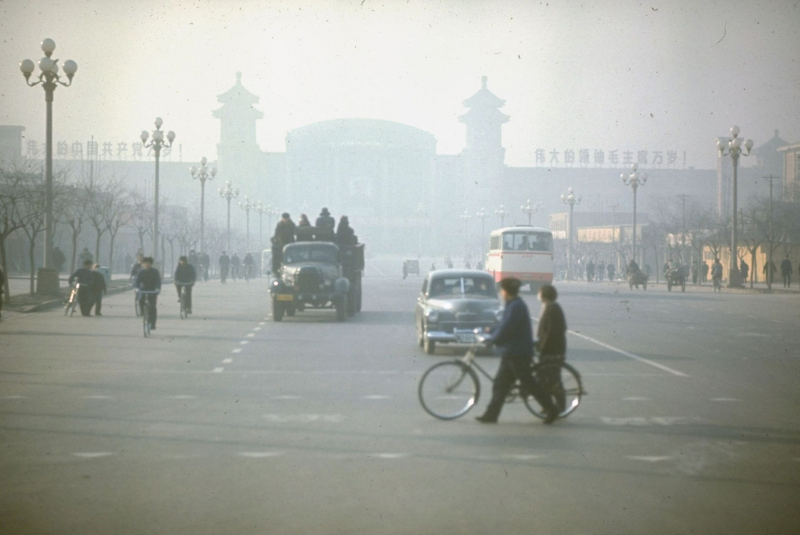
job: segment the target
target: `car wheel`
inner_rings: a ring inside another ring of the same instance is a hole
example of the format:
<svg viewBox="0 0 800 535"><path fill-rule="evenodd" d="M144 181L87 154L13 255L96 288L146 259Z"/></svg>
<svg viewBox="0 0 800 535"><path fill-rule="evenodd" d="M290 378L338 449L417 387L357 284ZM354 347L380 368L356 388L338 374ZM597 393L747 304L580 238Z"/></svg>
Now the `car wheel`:
<svg viewBox="0 0 800 535"><path fill-rule="evenodd" d="M432 341L426 337L425 336L423 343L423 348L426 354L431 355L435 354L436 345L434 341Z"/></svg>
<svg viewBox="0 0 800 535"><path fill-rule="evenodd" d="M284 314L284 306L281 302L277 301L277 298L274 298L273 301L272 311L273 315L273 320L276 322L281 322L283 318Z"/></svg>
<svg viewBox="0 0 800 535"><path fill-rule="evenodd" d="M417 329L417 334L418 344L420 348L424 348L424 325L420 324Z"/></svg>

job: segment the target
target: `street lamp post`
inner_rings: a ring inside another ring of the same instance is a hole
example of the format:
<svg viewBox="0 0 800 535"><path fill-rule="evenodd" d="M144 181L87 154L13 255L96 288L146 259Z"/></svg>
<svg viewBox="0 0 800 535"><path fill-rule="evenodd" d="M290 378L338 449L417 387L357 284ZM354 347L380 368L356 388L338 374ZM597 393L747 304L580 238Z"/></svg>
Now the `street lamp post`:
<svg viewBox="0 0 800 535"><path fill-rule="evenodd" d="M568 231L568 250L567 271L566 276L567 280L572 280L573 248L573 216L574 206L582 201L580 195L575 195L572 187L569 187L566 195L562 194L561 197L563 203L568 205L570 209Z"/></svg>
<svg viewBox="0 0 800 535"><path fill-rule="evenodd" d="M59 75L58 59L51 59L56 46L52 39L46 38L41 43L41 48L45 55L40 60L38 65L41 72L37 81L31 83L30 78L34 71L35 65L32 60L26 59L20 62L20 69L28 86L32 87L41 84L45 92L46 110L45 182L45 208L44 221L45 235L43 255L43 268L39 270L38 293L57 293L59 286L58 274L53 262L54 221L53 214L53 172L52 153L53 143L52 104L55 91L59 85L66 87L70 86L77 69L77 63L71 60L64 61L63 70L68 79L66 83L62 81Z"/></svg>
<svg viewBox="0 0 800 535"><path fill-rule="evenodd" d="M501 219L501 227L504 227L504 221L507 214L508 214L504 207L504 204L501 204L499 208L495 210L495 214Z"/></svg>
<svg viewBox="0 0 800 535"><path fill-rule="evenodd" d="M527 214L528 218L528 226L532 226L532 215L537 213L541 206L540 202L532 203L531 199L528 199L526 204L521 206L522 212Z"/></svg>
<svg viewBox="0 0 800 535"><path fill-rule="evenodd" d="M263 202L259 200L255 202L254 209L259 215L259 237L258 250L260 253L263 249L263 214L269 209L262 203Z"/></svg>
<svg viewBox="0 0 800 535"><path fill-rule="evenodd" d="M154 261L157 257L158 239L159 209L159 175L160 155L162 148L170 148L176 136L172 130L167 133L167 142L164 141L164 132L160 129L163 123L161 118L157 117L154 123L156 128L152 133L152 141L147 145L149 134L145 129L141 132L140 137L144 148L153 148L155 155L155 180L154 203L153 243L153 253Z"/></svg>
<svg viewBox="0 0 800 535"><path fill-rule="evenodd" d="M205 253L204 240L204 189L206 180L213 180L217 173L217 169L213 168L209 169L207 166L207 158L203 157L200 163L200 167L193 166L189 169L193 179L199 179L201 186L201 199L200 222L200 251Z"/></svg>
<svg viewBox="0 0 800 535"><path fill-rule="evenodd" d="M732 136L730 140L718 139L717 144L718 150L721 157L730 155L733 164L732 183L732 221L730 262L728 288L738 288L743 286L737 263L737 211L738 163L740 155L748 156L754 144L750 138L744 141L739 136L740 131L738 126L733 126L730 130Z"/></svg>
<svg viewBox="0 0 800 535"><path fill-rule="evenodd" d="M246 251L250 251L249 242L249 216L250 210L255 208L254 202L250 200L248 196L244 196L244 200L239 202L239 207L246 211Z"/></svg>
<svg viewBox="0 0 800 535"><path fill-rule="evenodd" d="M633 192L633 221L632 244L632 259L636 261L636 239L637 235L636 231L637 225L637 190L640 185L645 185L648 177L645 173L638 173L638 165L635 163L631 165L631 173L621 173L621 179L626 186L631 185Z"/></svg>
<svg viewBox="0 0 800 535"><path fill-rule="evenodd" d="M226 252L230 255L230 204L232 199L238 197L239 192L238 188L233 188L230 181L226 180L221 188L219 188L219 196L227 201L227 223L226 246Z"/></svg>
<svg viewBox="0 0 800 535"><path fill-rule="evenodd" d="M469 247L468 242L468 225L469 221L472 217L468 212L466 207L464 211L459 217L463 220L465 225L464 229L465 239L465 260L468 256Z"/></svg>
<svg viewBox="0 0 800 535"><path fill-rule="evenodd" d="M489 213L482 206L476 214L476 218L477 216L481 221L481 241L483 239L485 244L485 220L489 217Z"/></svg>

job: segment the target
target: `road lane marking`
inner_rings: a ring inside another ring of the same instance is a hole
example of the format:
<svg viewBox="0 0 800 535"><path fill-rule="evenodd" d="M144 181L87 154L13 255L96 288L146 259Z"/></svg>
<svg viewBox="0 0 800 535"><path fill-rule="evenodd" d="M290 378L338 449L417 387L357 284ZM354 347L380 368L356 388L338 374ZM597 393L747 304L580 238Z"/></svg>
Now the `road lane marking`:
<svg viewBox="0 0 800 535"><path fill-rule="evenodd" d="M239 452L237 455L248 458L267 458L280 456L284 454L284 452L276 451L269 451L267 452Z"/></svg>
<svg viewBox="0 0 800 535"><path fill-rule="evenodd" d="M544 455L536 454L520 454L518 455L511 455L511 458L515 458L514 459L527 461L528 460L532 460L544 457Z"/></svg>
<svg viewBox="0 0 800 535"><path fill-rule="evenodd" d="M115 398L113 396L101 395L84 395L86 396L81 396L83 400L84 399L97 399L99 400L101 399L110 400Z"/></svg>
<svg viewBox="0 0 800 535"><path fill-rule="evenodd" d="M274 396L270 399L281 400L295 400L302 399L302 397L301 396L293 395L277 395L279 396Z"/></svg>
<svg viewBox="0 0 800 535"><path fill-rule="evenodd" d="M375 264L370 263L370 267L371 267L377 271L381 276L386 277L386 274L381 270L374 265Z"/></svg>
<svg viewBox="0 0 800 535"><path fill-rule="evenodd" d="M219 373L223 372L224 368L222 367L217 367L212 370L213 373Z"/></svg>
<svg viewBox="0 0 800 535"><path fill-rule="evenodd" d="M575 331L568 330L569 333L612 351L635 360L651 366L679 377L689 377L688 375L669 367L655 362L610 345L591 337Z"/></svg>
<svg viewBox="0 0 800 535"><path fill-rule="evenodd" d="M256 327L252 330L255 331L260 331L263 329L260 327Z"/></svg>
<svg viewBox="0 0 800 535"><path fill-rule="evenodd" d="M71 454L77 457L90 459L110 456L115 454L112 452L76 452Z"/></svg>
<svg viewBox="0 0 800 535"><path fill-rule="evenodd" d="M266 325L266 322L264 321L260 322L259 321L259 325L264 326L262 325Z"/></svg>
<svg viewBox="0 0 800 535"><path fill-rule="evenodd" d="M8 396L3 396L3 399L26 399L27 397L28 396L16 395L10 395Z"/></svg>
<svg viewBox="0 0 800 535"><path fill-rule="evenodd" d="M673 458L670 456L627 456L628 459L639 461L649 462L654 463L670 460Z"/></svg>
<svg viewBox="0 0 800 535"><path fill-rule="evenodd" d="M227 359L223 359L222 363L224 364L228 364L232 362L234 360L231 358L225 358Z"/></svg>
<svg viewBox="0 0 800 535"><path fill-rule="evenodd" d="M365 396L362 396L362 399L369 400L386 400L391 399L390 396L378 395L369 395Z"/></svg>
<svg viewBox="0 0 800 535"><path fill-rule="evenodd" d="M719 398L711 398L711 401L718 402L737 402L741 400L734 398L721 397Z"/></svg>
<svg viewBox="0 0 800 535"><path fill-rule="evenodd" d="M252 338L255 337L255 334L253 333L249 333L245 336L248 338Z"/></svg>
<svg viewBox="0 0 800 535"><path fill-rule="evenodd" d="M241 340L243 341L240 341L240 345L245 345L249 344L249 341L245 340Z"/></svg>
<svg viewBox="0 0 800 535"><path fill-rule="evenodd" d="M242 352L242 348L236 348L232 350L233 355L234 354L238 354Z"/></svg>
<svg viewBox="0 0 800 535"><path fill-rule="evenodd" d="M335 423L339 423L343 421L344 417L339 414L266 414L262 416L269 421L275 423L310 423L314 422Z"/></svg>
<svg viewBox="0 0 800 535"><path fill-rule="evenodd" d="M370 457L374 457L382 459L397 459L407 457L407 454L401 453L391 453L387 452L385 453L380 453L369 455Z"/></svg>
<svg viewBox="0 0 800 535"><path fill-rule="evenodd" d="M623 398L623 401L643 401L650 400L650 398L646 397L640 397L630 396L632 397L627 397Z"/></svg>
<svg viewBox="0 0 800 535"><path fill-rule="evenodd" d="M686 418L682 417L676 417L668 416L666 417L600 417L603 424L617 426L641 426L654 425L669 426L678 424L682 424L686 422Z"/></svg>
<svg viewBox="0 0 800 535"><path fill-rule="evenodd" d="M168 396L169 399L194 399L198 396L190 395L175 395L171 396Z"/></svg>

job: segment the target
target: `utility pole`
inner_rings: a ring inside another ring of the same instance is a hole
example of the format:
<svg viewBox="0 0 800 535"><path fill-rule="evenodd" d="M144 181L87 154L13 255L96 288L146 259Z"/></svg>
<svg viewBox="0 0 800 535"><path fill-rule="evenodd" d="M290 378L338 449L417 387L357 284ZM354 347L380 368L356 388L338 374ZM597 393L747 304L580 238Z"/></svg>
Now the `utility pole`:
<svg viewBox="0 0 800 535"><path fill-rule="evenodd" d="M681 261L683 262L684 253L686 244L686 213L685 215L686 199L690 196L687 194L680 194L676 196L681 199L682 205L682 224L681 257Z"/></svg>
<svg viewBox="0 0 800 535"><path fill-rule="evenodd" d="M772 270L774 265L773 262L773 243L774 239L773 230L773 181L779 177L771 175L762 178L769 180L769 219L768 223L769 227L769 247L766 271L766 278L768 289L771 289L773 277Z"/></svg>

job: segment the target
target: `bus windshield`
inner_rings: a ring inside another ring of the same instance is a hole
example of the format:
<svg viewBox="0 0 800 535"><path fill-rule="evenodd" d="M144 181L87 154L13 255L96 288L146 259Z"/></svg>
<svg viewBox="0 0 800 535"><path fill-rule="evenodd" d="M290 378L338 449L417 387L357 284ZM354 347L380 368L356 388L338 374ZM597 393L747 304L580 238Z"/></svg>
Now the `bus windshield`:
<svg viewBox="0 0 800 535"><path fill-rule="evenodd" d="M552 252L552 237L550 234L525 232L507 232L502 235L502 249L505 251L525 251Z"/></svg>

